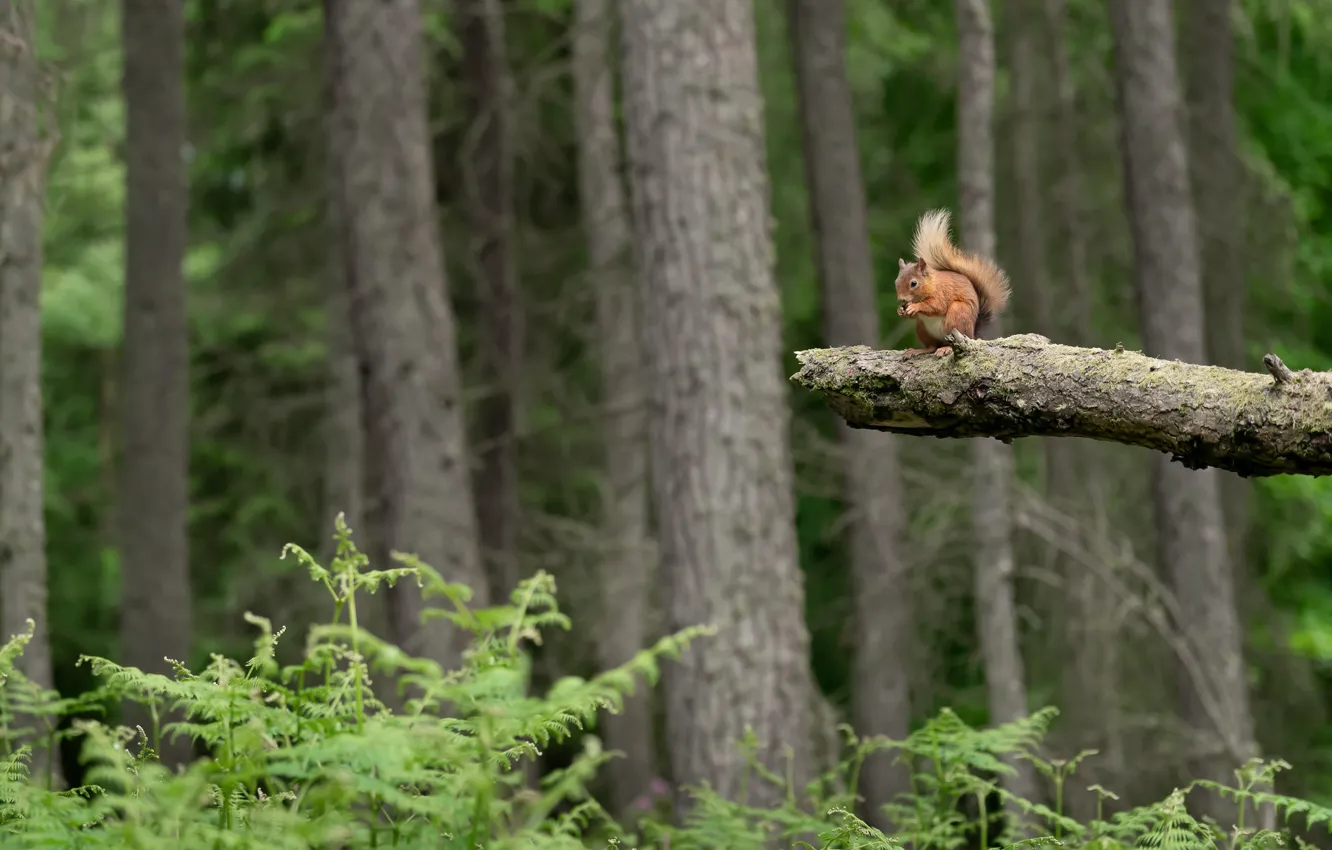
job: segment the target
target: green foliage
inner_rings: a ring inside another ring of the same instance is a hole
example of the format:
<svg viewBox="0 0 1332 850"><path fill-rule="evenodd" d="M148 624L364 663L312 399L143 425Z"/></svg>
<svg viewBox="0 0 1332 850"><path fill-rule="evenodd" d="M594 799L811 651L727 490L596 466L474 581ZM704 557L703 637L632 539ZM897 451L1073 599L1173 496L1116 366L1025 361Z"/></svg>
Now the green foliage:
<svg viewBox="0 0 1332 850"><path fill-rule="evenodd" d="M1251 174L1258 185L1247 238L1257 248L1248 329L1250 363L1270 350L1303 368L1332 369L1332 169L1332 109L1321 93L1332 78L1332 32L1323 2L1290 2L1278 8L1258 0L1245 0L1237 40L1236 100ZM1298 476L1284 476L1261 481L1256 489L1253 553L1266 595L1287 614L1284 633L1260 632L1252 640L1264 649L1292 653L1309 659L1325 674L1332 659L1332 585L1327 581L1332 554L1332 480ZM1262 226L1260 219L1274 202L1268 198L1277 197L1278 218L1289 231L1277 234ZM1326 734L1315 733L1319 753L1326 753ZM1328 781L1319 779L1320 793L1330 795Z"/></svg>
<svg viewBox="0 0 1332 850"><path fill-rule="evenodd" d="M528 695L526 644L540 642L544 630L571 626L556 604L554 580L542 572L522 582L505 605L472 610L469 592L408 555L395 556L401 566L372 570L339 517L336 554L327 568L298 546L287 548L334 603L331 622L310 628L299 663L280 666L276 651L285 631L250 613L244 618L257 631L251 656L244 664L218 654L198 673L178 663L173 676L149 674L97 657L85 658L102 685L78 704L37 688L15 667L32 629L0 647L0 714L9 742L22 737L48 752L57 738L54 721L97 700L133 700L150 708L151 728L128 728L82 719L73 724L87 772L82 786L51 791L49 776L31 776L32 744L0 755L0 833L5 847L454 848L494 847L565 848L634 846L636 841L679 849L772 847L953 850L967 846L1117 848L1253 848L1279 846L1282 835L1239 828L1230 837L1188 815L1183 801L1193 787L1221 788L1232 797L1270 806L1311 826L1332 823L1332 809L1262 791L1285 763L1250 763L1232 788L1201 782L1176 791L1160 803L1081 824L1048 807L1011 796L1002 787L1015 759L1029 759L1060 789L1088 752L1068 762L1046 762L1034 755L1055 713L1051 708L994 729L972 728L947 709L901 741L858 737L845 726L846 756L828 773L801 787L759 765L754 735L740 741L751 771L742 787L765 782L783 789L784 803L769 810L722 798L706 787L688 789L688 810L678 824L656 813L642 818L638 835L615 823L587 790L598 769L614 756L588 734L569 767L546 774L539 788L523 788L519 762L594 725L599 711L616 711L641 680L655 682L661 659L675 657L711 629L694 627L667 637L618 668L589 679L563 678L543 696ZM428 607L425 618L442 618L473 635L460 668L448 671L384 642L358 624L358 597L402 581L414 582L444 607ZM913 771L912 791L885 806L900 831L887 836L855 816L857 771L868 755L890 750ZM209 755L173 774L155 758L164 736L187 735ZM396 712L376 696L373 677L394 682L404 701ZM183 712L183 719L159 724L168 711ZM1000 817L1002 807L1021 813L1021 821Z"/></svg>
<svg viewBox="0 0 1332 850"><path fill-rule="evenodd" d="M520 791L514 763L590 724L599 710L615 710L640 679L655 682L660 657L675 656L707 629L693 628L665 638L620 667L588 680L565 678L543 698L524 696L525 642L540 640L541 629L569 627L555 605L553 579L541 573L516 588L508 605L472 611L467 588L446 583L435 571L407 556L394 569L370 570L340 522L338 552L328 569L299 547L288 548L334 601L333 622L310 629L300 663L281 667L275 657L283 632L258 615L245 618L258 631L252 657L243 664L217 654L197 673L178 663L175 676L152 675L93 656L85 659L102 682L97 698L142 702L159 718L169 709L184 711L184 720L134 730L85 720L76 724L87 772L85 785L56 794L26 776L30 747L8 754L0 787L0 827L8 836L4 846L422 847L582 846L573 837L607 818L583 788L601 763L612 757L589 736L571 766L547 775L537 791ZM409 657L358 626L357 595L411 580L451 607L429 611L474 634L462 668L447 672L431 661ZM52 718L73 708L33 691L13 665L28 636L18 636L0 654L6 716ZM164 735L187 735L210 754L174 776L154 758ZM402 710L394 713L374 695L371 671L410 693Z"/></svg>

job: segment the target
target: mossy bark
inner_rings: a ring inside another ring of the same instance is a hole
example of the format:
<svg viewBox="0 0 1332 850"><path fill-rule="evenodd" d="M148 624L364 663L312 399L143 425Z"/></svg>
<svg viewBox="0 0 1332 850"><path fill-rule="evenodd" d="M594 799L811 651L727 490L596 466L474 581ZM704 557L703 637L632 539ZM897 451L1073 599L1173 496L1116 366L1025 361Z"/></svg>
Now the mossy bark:
<svg viewBox="0 0 1332 850"><path fill-rule="evenodd" d="M993 437L1005 440L1028 436L1081 437L1141 446L1163 452L1190 469L1213 467L1252 477L1286 474L1332 475L1332 373L1291 372L1270 354L1271 376L1153 358L1134 351L1091 349L1056 344L1030 333L990 341L966 340L948 357L911 356L859 346L796 352L801 367L791 380L826 397L831 407L853 427L943 438Z"/></svg>

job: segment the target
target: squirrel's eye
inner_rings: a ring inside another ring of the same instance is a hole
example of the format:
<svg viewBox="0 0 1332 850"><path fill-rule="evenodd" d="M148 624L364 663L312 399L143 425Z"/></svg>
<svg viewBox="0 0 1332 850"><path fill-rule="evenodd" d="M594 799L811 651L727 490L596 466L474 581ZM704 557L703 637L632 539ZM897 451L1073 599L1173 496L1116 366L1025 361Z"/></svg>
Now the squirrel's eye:
<svg viewBox="0 0 1332 850"><path fill-rule="evenodd" d="M917 288L918 286L918 280L914 279L912 279L910 283L910 287L913 288Z"/></svg>

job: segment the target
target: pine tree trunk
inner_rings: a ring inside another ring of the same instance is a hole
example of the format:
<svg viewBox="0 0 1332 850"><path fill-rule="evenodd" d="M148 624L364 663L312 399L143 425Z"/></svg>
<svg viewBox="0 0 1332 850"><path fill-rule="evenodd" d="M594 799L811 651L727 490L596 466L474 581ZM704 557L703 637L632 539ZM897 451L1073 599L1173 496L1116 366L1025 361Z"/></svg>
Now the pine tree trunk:
<svg viewBox="0 0 1332 850"><path fill-rule="evenodd" d="M327 289L325 293L327 362L324 419L324 510L321 519L326 536L321 553L324 565L329 568L336 553L335 519L341 513L357 547L366 552L373 544L376 529L366 527L366 495L375 478L368 462L363 376L355 340L352 306L356 295L353 285L355 270L349 249L351 214L342 190L343 166L340 157L347 146L344 136L348 126L340 113L339 46L335 39L324 38L322 71L325 142L325 225L330 249L326 258ZM380 637L392 638L385 593L358 596L358 624ZM388 705L397 705L396 682L389 676L374 679L375 694ZM321 595L316 603L312 596L312 613L327 611L328 597L318 585L310 585Z"/></svg>
<svg viewBox="0 0 1332 850"><path fill-rule="evenodd" d="M14 667L42 689L53 687L49 620L43 476L42 340L39 302L43 258L42 237L46 169L54 139L42 131L43 97L35 54L35 7L29 0L0 0L0 150L6 153L0 160L0 303L0 641L27 630L27 620L35 622L35 632ZM34 739L34 756L31 766L34 779L59 789L63 784L59 756ZM46 728L41 718L19 718L24 725Z"/></svg>
<svg viewBox="0 0 1332 850"><path fill-rule="evenodd" d="M1119 787L1119 777L1113 772L1122 759L1118 709L1117 652L1121 637L1115 634L1104 603L1110 590L1102 578L1067 556L1061 556L1058 565L1067 595L1067 608L1062 615L1064 647L1059 695L1064 718L1062 726L1070 752L1094 748L1101 754L1078 769L1088 779L1065 789L1066 810L1083 820L1096 816L1096 797L1084 788L1096 780L1108 788ZM1066 282L1067 297L1052 324L1061 341L1076 345L1092 344L1092 300L1084 207L1085 185L1078 127L1082 126L1068 54L1066 14L1066 0L1044 0L1044 15L1049 37L1049 65L1038 69L1030 55L1035 49L1029 37L1013 46L1015 90L1020 76L1049 72L1054 95L1050 123L1056 176L1050 208L1057 242L1062 248L1064 265L1059 279ZM1066 511L1071 507L1090 528L1094 521L1092 513L1107 495L1101 447L1089 441L1050 440L1049 503ZM1078 450L1061 453L1056 444L1070 442ZM1029 34L1030 23L1021 29Z"/></svg>
<svg viewBox="0 0 1332 850"><path fill-rule="evenodd" d="M813 228L816 233L826 342L830 346L879 344L878 305L850 87L844 68L846 9L842 0L790 0L790 18ZM844 500L852 517L848 531L855 596L856 644L851 719L858 734L905 738L910 728L909 662L914 635L907 582L907 564L901 539L905 525L898 458L898 437L852 428L839 419L838 430L842 452ZM864 817L884 830L891 828L879 807L909 790L909 775L890 752L868 758L862 769L859 791L864 798Z"/></svg>
<svg viewBox="0 0 1332 850"><path fill-rule="evenodd" d="M1092 341L1092 277L1089 266L1085 183L1082 170L1084 160L1078 131L1084 120L1077 107L1077 91L1070 62L1067 26L1067 0L1044 0L1050 61L1049 70L1056 100L1052 118L1054 151L1057 173L1054 190L1058 242L1063 246L1068 287L1067 309L1063 313L1072 344L1089 345Z"/></svg>
<svg viewBox="0 0 1332 850"><path fill-rule="evenodd" d="M792 771L798 788L811 776L811 678L802 577L797 563L788 391L782 365L781 300L774 276L761 92L758 85L753 8L749 0L626 0L621 4L626 115L636 241L646 295L644 328L651 393L650 439L668 630L706 622L720 630L666 670L667 718L671 764L677 788L706 781L724 797L736 797L747 770L735 742L751 727L760 742L759 759L782 776ZM782 793L756 779L746 797L755 805L775 805Z"/></svg>
<svg viewBox="0 0 1332 850"><path fill-rule="evenodd" d="M614 115L613 6L609 0L577 0L572 38L576 125L579 142L579 191L588 243L590 273L597 296L597 318L603 398L604 452L607 483L603 505L604 554L600 576L603 610L597 628L598 660L604 670L624 663L645 645L644 619L655 556L648 532L647 424L643 382L641 294L633 261L631 223L620 173L622 159ZM618 714L604 714L606 745L626 754L607 766L611 810L617 817L628 818L635 798L647 792L656 772L650 691L644 681Z"/></svg>
<svg viewBox="0 0 1332 850"><path fill-rule="evenodd" d="M974 441L973 458L975 480L973 495L974 548L976 555L976 602L991 724L1007 723L1028 714L1024 667L1020 650L1013 584L1014 561L1010 507L1014 474L1012 448L995 440L983 439ZM958 153L960 242L965 249L991 257L995 255L993 114L996 66L994 40L988 0L956 0L961 61L958 85ZM1011 793L1028 800L1036 800L1036 778L1029 763L1020 760L1013 765L1019 772L1003 781ZM1005 806L1010 829L1016 829L1022 817L1020 808ZM1002 321L994 321L985 335L995 337L1003 335Z"/></svg>
<svg viewBox="0 0 1332 850"><path fill-rule="evenodd" d="M349 213L343 250L348 251L352 325L363 389L366 465L370 473L366 491L367 551L374 567L390 567L389 550L414 553L450 581L466 583L473 591L472 607L488 605L489 588L481 567L461 405L456 323L448 300L433 188L435 184L427 121L421 12L416 0L382 3L324 0L326 35L336 58L337 108L341 204ZM401 582L388 592L392 639L407 652L432 659L450 669L458 664L467 638L443 620L419 621L424 604L415 582Z"/></svg>
<svg viewBox="0 0 1332 850"><path fill-rule="evenodd" d="M1189 119L1189 151L1194 199L1197 209L1203 282L1203 298L1206 312L1205 343L1209 362L1242 371L1246 364L1244 315L1246 310L1244 199L1243 172L1239 154L1233 94L1234 76L1234 38L1231 28L1232 0L1189 0L1184 5L1184 43L1188 45L1187 94ZM1232 559L1237 566L1244 563L1249 483L1231 473L1223 473L1220 484Z"/></svg>
<svg viewBox="0 0 1332 850"><path fill-rule="evenodd" d="M1198 234L1190 189L1179 79L1176 67L1171 3L1167 0L1111 0L1111 8L1127 204L1134 247L1134 271L1145 352L1153 356L1197 363L1206 362L1205 321ZM1158 528L1158 560L1167 574L1181 611L1178 627L1195 655L1194 663L1181 663L1178 679L1181 717L1196 741L1188 767L1194 776L1226 782L1232 769L1256 752L1242 652L1242 641L1220 496L1220 475L1215 469L1189 471L1160 454L1154 457L1154 496ZM1210 794L1202 806L1224 824L1233 823L1233 806Z"/></svg>
<svg viewBox="0 0 1332 850"><path fill-rule="evenodd" d="M122 582L122 662L150 672L170 674L168 658L188 662L192 625L188 533L189 491L189 340L184 263L187 246L188 180L184 158L187 134L184 80L184 21L182 5L176 0L123 0L122 19L125 68L123 83L127 117L126 268L120 411L121 449L118 503ZM162 736L159 753L166 765L181 764L190 759L191 740ZM141 724L152 735L151 722L144 710L127 705L124 723Z"/></svg>
<svg viewBox="0 0 1332 850"><path fill-rule="evenodd" d="M504 20L500 0L455 0L458 31L463 50L463 86L469 123L463 147L462 196L470 224L471 250L465 255L481 300L480 360L483 383L475 445L480 461L474 480L481 552L497 598L506 598L520 578L516 549L518 518L516 400L523 345L520 296L513 243L515 228L512 137L509 118L510 78L504 42Z"/></svg>
<svg viewBox="0 0 1332 850"><path fill-rule="evenodd" d="M325 456L324 519L328 532L332 530L334 517L340 512L354 535L362 531L363 495L365 480L363 415L361 408L361 377L353 339L351 282L354 278L348 250L331 250L327 258L326 329L328 368L325 414ZM344 245L349 235L350 211L344 208L341 190L342 165L338 158L341 146L334 141L326 146L326 227L330 246ZM324 47L324 111L326 139L336 140L341 129L336 76L330 72L337 62L336 47L330 40ZM324 550L331 555L333 550L331 539Z"/></svg>

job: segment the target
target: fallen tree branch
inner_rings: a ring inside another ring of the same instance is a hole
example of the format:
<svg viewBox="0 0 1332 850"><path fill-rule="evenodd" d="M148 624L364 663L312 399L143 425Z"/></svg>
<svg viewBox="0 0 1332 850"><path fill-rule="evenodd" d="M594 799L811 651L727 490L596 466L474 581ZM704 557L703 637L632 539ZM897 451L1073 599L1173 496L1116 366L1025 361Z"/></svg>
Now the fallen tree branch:
<svg viewBox="0 0 1332 850"><path fill-rule="evenodd" d="M1217 467L1249 477L1283 474L1332 475L1332 373L1290 370L1274 353L1264 357L1267 375L1151 358L1135 351L1080 348L1055 344L1038 335L1017 335L995 340L972 340L951 334L952 356L915 356L863 346L797 351L801 367L791 380L824 396L832 408L853 427L940 438L994 437L1007 442L1023 436L1082 437L1140 446L1164 452L1190 469Z"/></svg>

